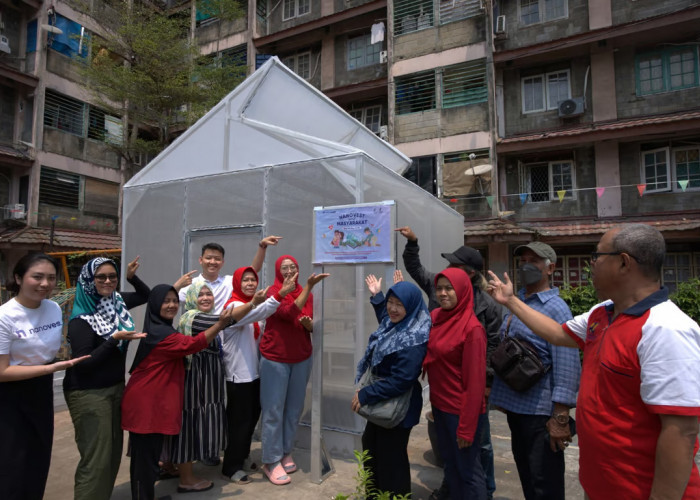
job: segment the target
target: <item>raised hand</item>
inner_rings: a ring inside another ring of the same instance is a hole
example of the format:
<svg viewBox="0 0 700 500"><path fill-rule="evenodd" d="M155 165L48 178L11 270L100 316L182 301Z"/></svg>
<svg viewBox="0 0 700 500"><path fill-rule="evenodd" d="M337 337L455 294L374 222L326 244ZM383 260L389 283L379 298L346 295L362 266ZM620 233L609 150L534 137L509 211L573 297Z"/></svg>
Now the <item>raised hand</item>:
<svg viewBox="0 0 700 500"><path fill-rule="evenodd" d="M268 246L273 246L277 245L279 241L284 238L281 236L277 236L271 235L264 238L260 241L260 245L262 248L266 248Z"/></svg>
<svg viewBox="0 0 700 500"><path fill-rule="evenodd" d="M404 281L403 274L402 276L402 271L398 269L396 269L393 274L393 278L394 284Z"/></svg>
<svg viewBox="0 0 700 500"><path fill-rule="evenodd" d="M313 273L308 277L307 281L307 285L308 285L312 288L318 283L330 275L329 273L321 273L317 274Z"/></svg>
<svg viewBox="0 0 700 500"><path fill-rule="evenodd" d="M283 284L278 293L283 297L294 290L297 285L298 271L292 275L285 277Z"/></svg>
<svg viewBox="0 0 700 500"><path fill-rule="evenodd" d="M302 316L299 320L302 325L307 331L312 332L313 330L313 321L311 317L307 316Z"/></svg>
<svg viewBox="0 0 700 500"><path fill-rule="evenodd" d="M134 260L128 263L127 268L127 279L132 279L140 265L138 261L140 257L141 256L137 256Z"/></svg>
<svg viewBox="0 0 700 500"><path fill-rule="evenodd" d="M397 231L408 240L411 241L415 241L417 240L417 236L415 234L409 226L404 226L402 227L396 228L395 231Z"/></svg>
<svg viewBox="0 0 700 500"><path fill-rule="evenodd" d="M366 277L365 281L372 296L376 295L377 293L381 292L381 284L382 278L377 279L375 275L370 274Z"/></svg>
<svg viewBox="0 0 700 500"><path fill-rule="evenodd" d="M193 270L181 276L172 286L178 291L183 288L190 285L192 282L193 276L199 271Z"/></svg>
<svg viewBox="0 0 700 500"><path fill-rule="evenodd" d="M496 274L489 270L487 273L489 279L488 280L487 292L491 295L494 300L499 303L505 305L514 294L513 289L513 285L508 276L507 272L504 272L504 278L502 282Z"/></svg>
<svg viewBox="0 0 700 500"><path fill-rule="evenodd" d="M125 340L129 341L139 339L146 338L147 334L142 332L120 331L115 332L111 335L115 339L120 341Z"/></svg>
<svg viewBox="0 0 700 500"><path fill-rule="evenodd" d="M252 301L253 305L256 306L260 304L266 300L267 294L269 287L264 288L266 289L259 290L255 292L251 301Z"/></svg>

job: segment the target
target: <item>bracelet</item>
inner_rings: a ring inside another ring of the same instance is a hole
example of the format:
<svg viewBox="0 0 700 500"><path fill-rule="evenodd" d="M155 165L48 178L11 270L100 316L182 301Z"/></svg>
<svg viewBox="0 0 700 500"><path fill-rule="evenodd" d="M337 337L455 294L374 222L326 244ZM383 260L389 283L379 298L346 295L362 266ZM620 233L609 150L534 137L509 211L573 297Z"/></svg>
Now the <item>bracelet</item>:
<svg viewBox="0 0 700 500"><path fill-rule="evenodd" d="M262 243L263 242L259 242L259 247L263 249L266 249L267 245Z"/></svg>

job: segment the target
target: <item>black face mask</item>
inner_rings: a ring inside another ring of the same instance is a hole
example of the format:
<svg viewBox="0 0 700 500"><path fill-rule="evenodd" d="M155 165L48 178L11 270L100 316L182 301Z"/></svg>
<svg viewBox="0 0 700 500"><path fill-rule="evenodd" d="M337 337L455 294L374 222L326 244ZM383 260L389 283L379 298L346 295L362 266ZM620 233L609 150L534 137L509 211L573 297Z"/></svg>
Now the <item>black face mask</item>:
<svg viewBox="0 0 700 500"><path fill-rule="evenodd" d="M519 282L521 286L525 286L532 285L539 282L542 277L542 271L535 266L534 264L530 263L526 263L518 268L519 278Z"/></svg>

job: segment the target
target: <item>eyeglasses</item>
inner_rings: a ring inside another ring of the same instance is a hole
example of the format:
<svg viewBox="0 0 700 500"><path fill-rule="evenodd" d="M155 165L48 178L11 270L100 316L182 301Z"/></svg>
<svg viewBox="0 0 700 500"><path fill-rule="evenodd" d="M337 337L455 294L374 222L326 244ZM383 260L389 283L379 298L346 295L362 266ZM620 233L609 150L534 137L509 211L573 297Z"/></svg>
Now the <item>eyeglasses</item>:
<svg viewBox="0 0 700 500"><path fill-rule="evenodd" d="M281 272L292 271L293 271L297 270L297 266L293 265L288 265L290 266L281 266L280 268Z"/></svg>
<svg viewBox="0 0 700 500"><path fill-rule="evenodd" d="M94 277L96 282L103 283L104 283L108 280L112 282L116 282L118 278L118 276L115 272L114 274L105 274L95 275Z"/></svg>
<svg viewBox="0 0 700 500"><path fill-rule="evenodd" d="M598 259L600 256L609 255L620 255L624 253L625 253L635 260L635 261L639 262L639 260L633 255L627 252L618 251L616 252L593 252L591 253L591 257L590 259L591 263L595 263Z"/></svg>

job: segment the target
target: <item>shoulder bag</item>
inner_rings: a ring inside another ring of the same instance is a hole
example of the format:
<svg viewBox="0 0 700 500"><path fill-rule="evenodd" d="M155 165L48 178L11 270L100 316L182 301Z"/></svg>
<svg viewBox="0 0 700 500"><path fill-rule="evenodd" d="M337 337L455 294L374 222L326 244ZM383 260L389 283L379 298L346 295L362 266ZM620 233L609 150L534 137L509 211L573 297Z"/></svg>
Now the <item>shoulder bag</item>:
<svg viewBox="0 0 700 500"><path fill-rule="evenodd" d="M408 391L398 396L372 404L360 406L358 414L374 424L384 428L392 428L398 425L405 418L409 408L413 387ZM360 379L360 389L382 380L371 372L370 366Z"/></svg>

